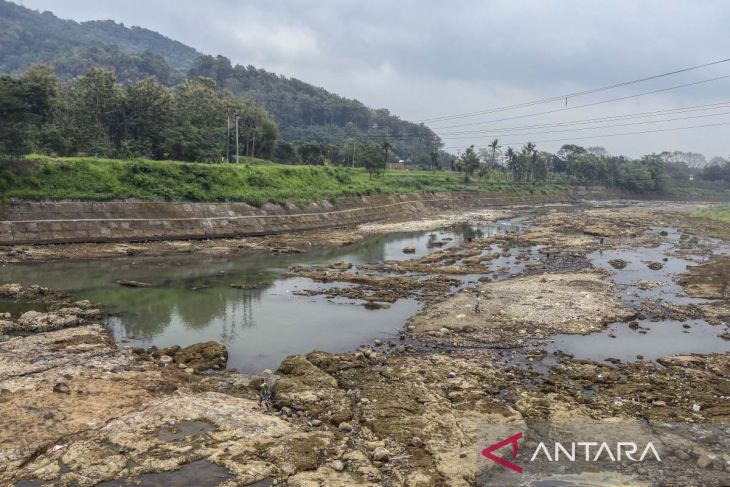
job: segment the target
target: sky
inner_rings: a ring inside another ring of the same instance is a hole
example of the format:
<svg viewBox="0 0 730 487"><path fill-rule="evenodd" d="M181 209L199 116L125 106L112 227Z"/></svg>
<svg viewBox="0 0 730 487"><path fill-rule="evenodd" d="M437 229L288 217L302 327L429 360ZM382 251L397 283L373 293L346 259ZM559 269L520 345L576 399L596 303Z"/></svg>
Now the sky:
<svg viewBox="0 0 730 487"><path fill-rule="evenodd" d="M346 97L356 98L373 107L384 107L404 119L418 121L497 108L563 95L729 58L730 3L726 0L454 0L450 1L412 0L391 1L379 0L249 0L128 0L121 2L90 0L23 0L24 6L76 20L108 19L149 28L209 54L222 54L236 63L252 65L318 85ZM633 96L645 92L730 75L730 61L717 65L594 94L573 97L559 101L483 115L427 122L444 140L446 148L455 153L469 145L484 146L497 136L505 146L537 141L538 149L556 151L563 143L604 146L611 153L636 157L653 152L680 150L727 157L730 153L730 105L705 107L730 100L730 78L643 96ZM612 127L595 128L595 124L523 128L527 127L690 107L702 108L691 112L671 112L601 123ZM628 96L632 98L580 108L581 105ZM706 127L659 132L655 131L699 125ZM638 131L651 133L618 135Z"/></svg>

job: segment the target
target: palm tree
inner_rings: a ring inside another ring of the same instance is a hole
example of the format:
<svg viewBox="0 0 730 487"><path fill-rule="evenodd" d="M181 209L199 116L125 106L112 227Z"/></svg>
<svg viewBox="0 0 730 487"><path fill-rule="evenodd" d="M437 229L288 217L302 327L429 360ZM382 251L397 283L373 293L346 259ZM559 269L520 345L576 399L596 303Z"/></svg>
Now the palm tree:
<svg viewBox="0 0 730 487"><path fill-rule="evenodd" d="M537 160L537 155L536 146L533 142L529 142L522 148L522 156L524 157L525 171L525 175L529 181L533 179L534 170Z"/></svg>
<svg viewBox="0 0 730 487"><path fill-rule="evenodd" d="M489 145L489 146L492 150L491 163L491 167L494 168L495 166L496 151L500 148L498 139L494 139Z"/></svg>
<svg viewBox="0 0 730 487"><path fill-rule="evenodd" d="M508 148L505 154L507 161L507 166L508 170L512 173L513 179L516 179L517 173L516 175L517 169L517 155L511 147Z"/></svg>

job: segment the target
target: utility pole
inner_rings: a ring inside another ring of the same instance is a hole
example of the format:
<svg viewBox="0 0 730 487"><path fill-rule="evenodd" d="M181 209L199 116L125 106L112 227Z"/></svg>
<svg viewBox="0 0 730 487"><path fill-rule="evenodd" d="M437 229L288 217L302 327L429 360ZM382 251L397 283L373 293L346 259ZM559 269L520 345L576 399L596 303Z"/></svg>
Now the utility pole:
<svg viewBox="0 0 730 487"><path fill-rule="evenodd" d="M235 120L236 134L236 163L239 163L239 121L240 117L236 116Z"/></svg>
<svg viewBox="0 0 730 487"><path fill-rule="evenodd" d="M352 160L352 168L356 167L355 166L355 155L356 145L356 141L353 141L353 145Z"/></svg>
<svg viewBox="0 0 730 487"><path fill-rule="evenodd" d="M255 139L256 127L254 126L253 130L252 151L252 158L255 158Z"/></svg>
<svg viewBox="0 0 730 487"><path fill-rule="evenodd" d="M226 163L230 163L230 114L227 110L227 129L226 150Z"/></svg>

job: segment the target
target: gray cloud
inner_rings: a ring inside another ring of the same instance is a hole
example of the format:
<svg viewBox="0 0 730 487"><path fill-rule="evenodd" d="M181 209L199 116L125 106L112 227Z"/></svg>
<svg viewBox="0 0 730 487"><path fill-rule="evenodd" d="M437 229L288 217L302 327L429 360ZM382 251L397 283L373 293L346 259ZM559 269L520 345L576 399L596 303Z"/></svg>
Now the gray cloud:
<svg viewBox="0 0 730 487"><path fill-rule="evenodd" d="M511 104L576 91L728 57L727 27L730 23L730 5L724 0L617 0L609 2L594 0L537 1L527 0L384 1L254 1L210 0L204 3L190 0L129 0L125 2L100 2L93 0L25 0L26 7L52 11L61 17L83 20L112 18L127 25L141 25L186 43L206 53L223 54L238 63L249 64L305 80L345 96L356 97L373 106L384 106L405 119L420 119ZM694 150L713 155L730 153L726 127L586 140L586 145L603 144L613 152L634 155L663 150ZM524 125L678 107L727 99L729 79L710 84L563 114L525 119ZM588 102L730 73L728 64L570 102ZM648 129L730 121L728 116L644 127ZM446 140L447 145L456 149L465 145L467 140ZM543 143L545 149L555 150L561 142ZM627 130L602 130L594 133L613 133ZM577 131L575 137L593 134ZM554 104L538 109L559 107Z"/></svg>

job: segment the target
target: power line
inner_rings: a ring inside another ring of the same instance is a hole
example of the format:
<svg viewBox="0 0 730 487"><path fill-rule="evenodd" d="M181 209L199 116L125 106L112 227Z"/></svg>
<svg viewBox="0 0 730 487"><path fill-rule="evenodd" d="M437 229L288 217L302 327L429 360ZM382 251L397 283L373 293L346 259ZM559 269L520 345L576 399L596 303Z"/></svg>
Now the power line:
<svg viewBox="0 0 730 487"><path fill-rule="evenodd" d="M526 114L483 121L439 127L434 128L430 127L432 131L448 128L454 128L479 125L484 125L492 123L528 118L537 116L563 112L593 106L640 97L644 96L707 83L730 78L730 74L698 81L640 93L636 94L588 103L581 105ZM401 140L411 138L425 138L424 134L379 135L369 135L373 138L381 138L397 140Z"/></svg>
<svg viewBox="0 0 730 487"><path fill-rule="evenodd" d="M677 74L723 63L730 61L730 57L708 63L689 67L633 80L613 84L597 88L555 96L523 103L488 109L473 112L469 112L429 118L421 120L421 122L431 122L463 118L526 107L566 99L596 93L647 81Z"/></svg>
<svg viewBox="0 0 730 487"><path fill-rule="evenodd" d="M669 109L645 112L641 112L603 117L576 120L533 125L506 127L500 127L463 131L457 131L442 133L440 137L446 139L456 138L447 136L451 135L462 135L475 134L476 136L487 133L502 136L506 135L496 133L511 130L524 130L579 125L587 125L599 123L665 115L670 115L720 109L730 107L730 100L721 102ZM414 134L400 134L389 136L381 135L378 137L386 137L395 140L421 136Z"/></svg>
<svg viewBox="0 0 730 487"><path fill-rule="evenodd" d="M673 90L702 84L720 80L730 78L730 75L723 75L723 76L711 78L689 83L669 87L615 98L557 109L540 112L484 121L461 124L439 127L431 127L432 130L436 130L448 128L454 128L512 120L536 116L562 112L619 101Z"/></svg>
<svg viewBox="0 0 730 487"><path fill-rule="evenodd" d="M543 124L512 127L500 127L487 129L492 132L496 132L508 130L523 130L541 128L546 128L562 126L579 125L631 119L673 114L712 110L726 107L730 105L730 100L716 103L699 105L677 108L645 112L639 112L635 113L568 121ZM446 132L442 132L440 136L451 135L460 135L486 133L484 129L477 130Z"/></svg>
<svg viewBox="0 0 730 487"><path fill-rule="evenodd" d="M723 113L708 114L685 117L679 117L659 120L655 120L617 124L578 128L573 128L562 130L557 130L538 132L517 133L509 134L501 134L500 136L504 137L530 135L539 135L553 133L562 133L575 131L594 130L605 128L610 128L659 123L693 119L726 115L730 115L730 112L721 112ZM463 139L475 139L492 138L496 135L494 133L490 133L487 135L459 135L443 138L448 140Z"/></svg>
<svg viewBox="0 0 730 487"><path fill-rule="evenodd" d="M611 137L629 135L635 135L665 132L677 130L684 130L698 128L712 127L730 125L730 121L727 122L681 127L662 129L658 129L643 131L639 131L619 133L577 137L545 140L537 140L520 142L512 141L506 141L504 144L518 145L530 142L537 144L539 143L560 142L587 139L593 139L605 137ZM444 150L459 149L464 147L448 147Z"/></svg>

